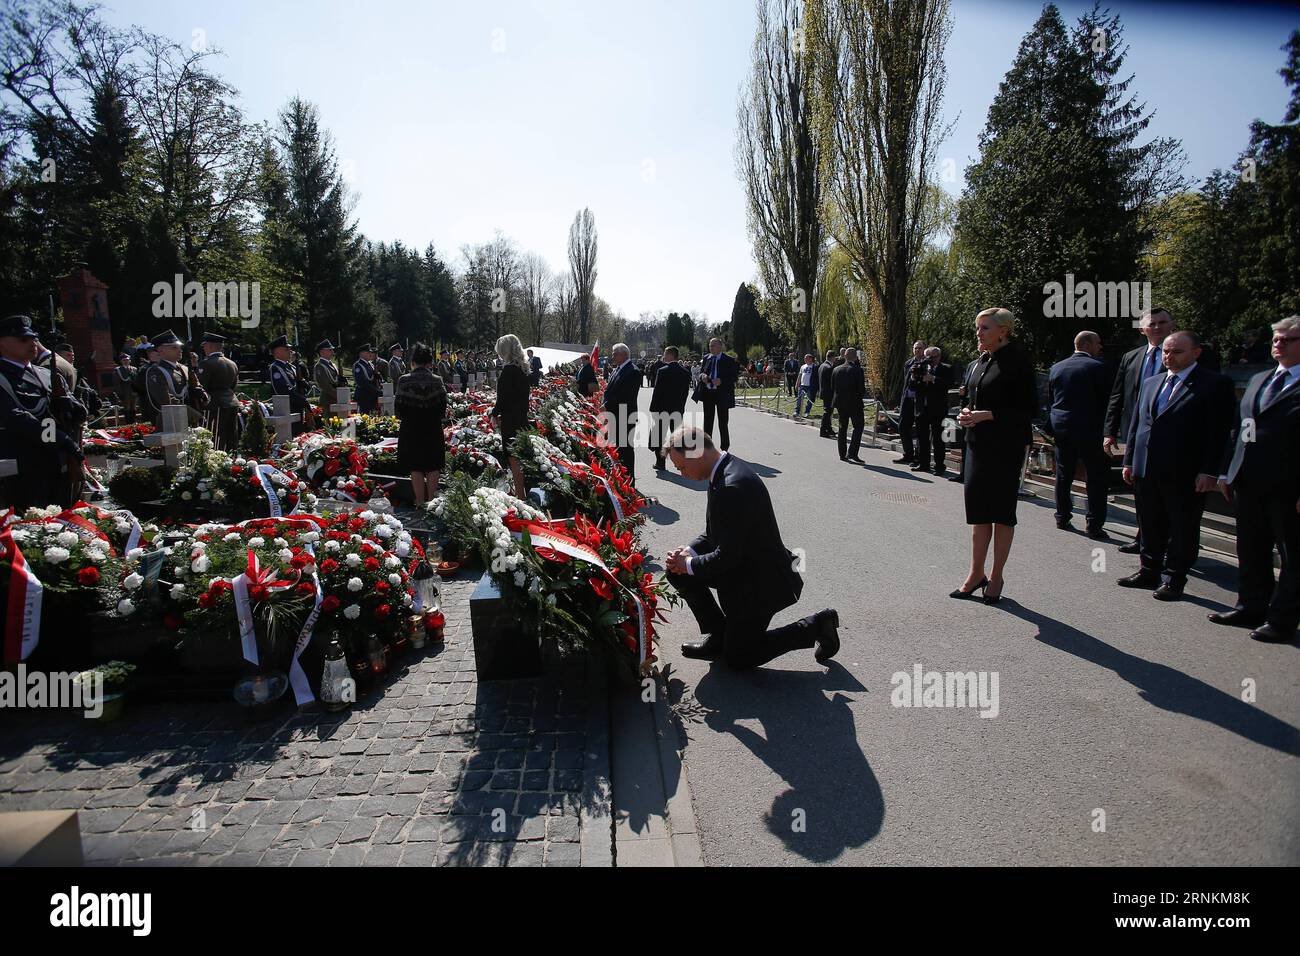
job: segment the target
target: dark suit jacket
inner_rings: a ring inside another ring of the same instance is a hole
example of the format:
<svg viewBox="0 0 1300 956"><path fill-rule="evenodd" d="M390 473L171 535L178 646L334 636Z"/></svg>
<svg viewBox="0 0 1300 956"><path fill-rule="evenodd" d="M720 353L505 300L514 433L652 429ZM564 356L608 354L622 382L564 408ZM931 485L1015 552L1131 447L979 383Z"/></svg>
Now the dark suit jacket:
<svg viewBox="0 0 1300 956"><path fill-rule="evenodd" d="M917 412L926 416L941 417L949 411L948 393L953 386L953 366L940 362L930 370L936 381L929 383L920 383L917 388Z"/></svg>
<svg viewBox="0 0 1300 956"><path fill-rule="evenodd" d="M1049 431L1057 441L1100 446L1103 436L1104 420L1111 391L1108 383L1105 365L1100 361L1080 351L1052 366L1049 377L1052 402L1048 419Z"/></svg>
<svg viewBox="0 0 1300 956"><path fill-rule="evenodd" d="M980 362L970 374L965 405L973 410L989 410L994 412L994 419L966 429L966 442L971 445L991 446L1017 455L1032 440L1031 424L1038 412L1038 396L1033 368L1025 351L1013 340Z"/></svg>
<svg viewBox="0 0 1300 956"><path fill-rule="evenodd" d="M912 382L911 373L912 367L925 359L919 360L913 357L906 360L904 364L900 392L900 404L904 398L910 397L914 399L917 397L916 390Z"/></svg>
<svg viewBox="0 0 1300 956"><path fill-rule="evenodd" d="M836 410L845 412L861 407L866 393L864 372L860 364L847 362L832 371L832 381L833 403Z"/></svg>
<svg viewBox="0 0 1300 956"><path fill-rule="evenodd" d="M722 407L731 408L735 406L735 386L740 373L739 362L724 352L718 354L715 377L721 379L721 384L715 389L709 389L697 380L692 398L696 401L702 401L708 397ZM708 374L714 359L713 355L706 355L701 362L701 374Z"/></svg>
<svg viewBox="0 0 1300 956"><path fill-rule="evenodd" d="M604 408L612 414L618 416L629 422L631 414L636 411L641 381L641 371L633 362L627 362L619 368L607 382L604 393Z"/></svg>
<svg viewBox="0 0 1300 956"><path fill-rule="evenodd" d="M599 385L596 372L590 363L583 363L579 368L576 378L579 393L586 397L593 395Z"/></svg>
<svg viewBox="0 0 1300 956"><path fill-rule="evenodd" d="M1126 353L1121 360L1113 384L1106 414L1104 435L1124 442L1130 432L1133 413L1137 400L1140 386L1139 375L1144 362L1148 345L1144 342L1141 346ZM1156 358L1156 375L1164 371L1161 357Z"/></svg>
<svg viewBox="0 0 1300 956"><path fill-rule="evenodd" d="M833 405L833 372L835 367L828 361L824 361L819 365L817 373L818 381L818 393L828 408Z"/></svg>
<svg viewBox="0 0 1300 956"><path fill-rule="evenodd" d="M665 411L674 412L684 412L686 403L691 387L691 372L679 363L666 363L659 366L656 375L649 410L653 412Z"/></svg>
<svg viewBox="0 0 1300 956"><path fill-rule="evenodd" d="M1258 374L1251 379L1239 404L1236 422L1225 458L1228 462L1225 472L1229 484L1240 484L1255 492L1284 495L1300 500L1300 385L1290 385L1267 406L1257 405L1262 399L1261 391L1277 371L1275 366ZM1250 441L1245 440L1244 421L1253 420L1253 435Z"/></svg>
<svg viewBox="0 0 1300 956"><path fill-rule="evenodd" d="M705 537L692 544L699 556L691 560L693 574L717 590L720 607L727 616L759 609L770 616L796 603L802 591L803 581L794 568L794 558L783 544L768 492L761 481L748 464L728 454L719 465L708 490Z"/></svg>
<svg viewBox="0 0 1300 956"><path fill-rule="evenodd" d="M1230 432L1234 401L1234 390L1230 379L1198 363L1157 416L1154 408L1157 394L1165 384L1167 374L1152 376L1144 382L1138 398L1126 446L1124 464L1132 469L1135 477L1192 483L1199 473L1217 477L1222 473L1225 446Z"/></svg>
<svg viewBox="0 0 1300 956"><path fill-rule="evenodd" d="M511 435L528 424L530 388L529 390L528 376L521 367L513 363L506 363L503 368L497 382L497 401L489 413L500 417L500 429L503 435Z"/></svg>

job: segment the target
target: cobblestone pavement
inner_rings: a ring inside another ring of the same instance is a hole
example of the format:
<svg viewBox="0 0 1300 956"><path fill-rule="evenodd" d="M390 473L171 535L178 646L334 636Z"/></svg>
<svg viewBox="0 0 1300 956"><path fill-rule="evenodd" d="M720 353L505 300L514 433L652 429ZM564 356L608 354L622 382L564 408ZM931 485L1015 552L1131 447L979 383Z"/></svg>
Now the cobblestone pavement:
<svg viewBox="0 0 1300 956"><path fill-rule="evenodd" d="M605 688L579 664L552 667L542 679L479 683L475 676L468 602L475 580L448 581L441 589L447 624L445 645L416 653L378 689L341 714L296 713L287 705L284 717L252 725L232 702L136 703L121 720L102 726L73 714L11 711L0 726L0 810L77 809L87 863L181 865L581 865L584 824L588 825L587 862L609 865L608 790L608 748Z"/></svg>

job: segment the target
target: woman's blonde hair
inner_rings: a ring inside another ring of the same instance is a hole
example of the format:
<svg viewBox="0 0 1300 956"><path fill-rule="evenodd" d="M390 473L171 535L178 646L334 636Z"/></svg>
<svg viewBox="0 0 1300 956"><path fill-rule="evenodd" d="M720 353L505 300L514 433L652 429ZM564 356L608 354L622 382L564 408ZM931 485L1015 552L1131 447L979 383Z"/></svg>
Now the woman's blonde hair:
<svg viewBox="0 0 1300 956"><path fill-rule="evenodd" d="M529 371L527 359L520 341L515 334L507 334L499 338L495 346L496 355L508 364L515 364L525 371Z"/></svg>
<svg viewBox="0 0 1300 956"><path fill-rule="evenodd" d="M983 318L990 318L1002 329L1006 331L1008 338L1014 334L1015 319L1012 313L1005 308L995 307L986 309L977 314L976 319L977 324Z"/></svg>

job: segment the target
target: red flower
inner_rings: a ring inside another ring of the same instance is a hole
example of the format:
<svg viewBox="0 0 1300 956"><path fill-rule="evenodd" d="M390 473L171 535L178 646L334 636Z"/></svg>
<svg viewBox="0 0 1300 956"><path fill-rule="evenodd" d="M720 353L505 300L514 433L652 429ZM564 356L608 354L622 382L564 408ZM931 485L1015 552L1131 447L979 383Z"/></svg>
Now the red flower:
<svg viewBox="0 0 1300 956"><path fill-rule="evenodd" d="M324 451L324 453L327 459L337 459L339 455L339 450L337 446L327 446Z"/></svg>
<svg viewBox="0 0 1300 956"><path fill-rule="evenodd" d="M309 554L296 554L290 561L291 566L297 569L302 569L313 563L314 559Z"/></svg>
<svg viewBox="0 0 1300 956"><path fill-rule="evenodd" d="M321 607L323 612L327 613L331 613L338 609L341 603L340 599L336 596L332 595L328 595L323 599Z"/></svg>
<svg viewBox="0 0 1300 956"><path fill-rule="evenodd" d="M216 579L210 587L210 593L215 595L223 591L233 591L233 584L228 579Z"/></svg>
<svg viewBox="0 0 1300 956"><path fill-rule="evenodd" d="M374 610L374 618L381 620L385 619L390 615L392 610L390 605L386 604L381 604Z"/></svg>
<svg viewBox="0 0 1300 956"><path fill-rule="evenodd" d="M270 590L264 585L256 585L250 589L250 596L254 602L262 602L270 599Z"/></svg>
<svg viewBox="0 0 1300 956"><path fill-rule="evenodd" d="M170 630L178 630L182 623L182 619L180 615L173 612L164 615L162 619L163 625Z"/></svg>
<svg viewBox="0 0 1300 956"><path fill-rule="evenodd" d="M331 558L325 558L320 564L320 571L327 574L332 573L337 570L339 566L337 561Z"/></svg>
<svg viewBox="0 0 1300 956"><path fill-rule="evenodd" d="M216 591L211 592L206 592L198 597L198 604L205 609L213 607Z"/></svg>
<svg viewBox="0 0 1300 956"><path fill-rule="evenodd" d="M370 557L365 560L364 565L365 569L373 572L379 570L380 566L380 562L376 558Z"/></svg>
<svg viewBox="0 0 1300 956"><path fill-rule="evenodd" d="M315 587L313 583L308 580L297 585L296 589L299 594L308 597L315 595Z"/></svg>
<svg viewBox="0 0 1300 956"><path fill-rule="evenodd" d="M100 573L96 567L86 567L79 571L77 577L79 584L86 586L95 586L99 581L100 577Z"/></svg>
<svg viewBox="0 0 1300 956"><path fill-rule="evenodd" d="M612 587L606 579L595 575L589 577L589 584L594 592L600 597L605 600L611 600L613 596L613 592Z"/></svg>
<svg viewBox="0 0 1300 956"><path fill-rule="evenodd" d="M355 531L361 531L365 526L365 520L359 517L354 517L348 521L347 525L350 530Z"/></svg>
<svg viewBox="0 0 1300 956"><path fill-rule="evenodd" d="M390 586L388 582L384 581L380 581L375 584L375 589L381 593L384 593L390 590Z"/></svg>

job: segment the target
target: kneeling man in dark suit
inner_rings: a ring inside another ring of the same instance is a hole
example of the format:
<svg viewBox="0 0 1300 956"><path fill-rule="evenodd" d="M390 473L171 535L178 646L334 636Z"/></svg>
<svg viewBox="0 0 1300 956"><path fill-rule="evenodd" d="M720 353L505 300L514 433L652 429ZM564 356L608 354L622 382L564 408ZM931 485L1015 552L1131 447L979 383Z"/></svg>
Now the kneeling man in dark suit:
<svg viewBox="0 0 1300 956"><path fill-rule="evenodd" d="M785 626L767 630L773 615L797 603L804 582L794 568L795 559L783 544L767 490L752 469L744 462L718 449L704 429L686 425L669 436L666 449L674 465L685 478L708 482L705 532L688 546L667 554L667 578L688 604L700 627L702 640L681 645L685 657L724 661L737 668L757 667L795 649L815 649L815 659L823 664L839 652L838 613L829 608Z"/></svg>

